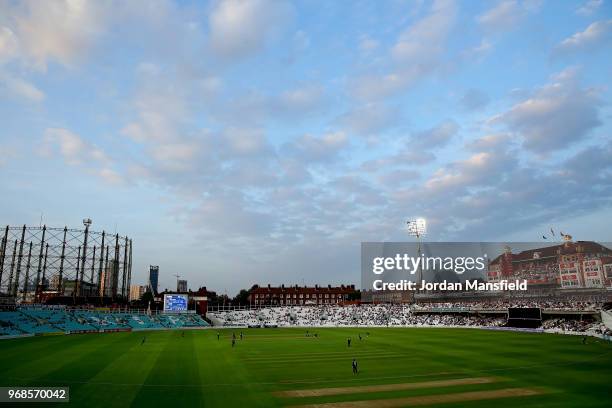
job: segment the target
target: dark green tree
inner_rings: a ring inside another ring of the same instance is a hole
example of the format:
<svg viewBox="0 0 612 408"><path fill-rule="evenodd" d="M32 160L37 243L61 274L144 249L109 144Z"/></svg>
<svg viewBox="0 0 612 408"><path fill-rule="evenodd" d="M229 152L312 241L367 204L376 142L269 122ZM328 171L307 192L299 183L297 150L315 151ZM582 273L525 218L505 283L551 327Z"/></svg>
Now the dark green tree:
<svg viewBox="0 0 612 408"><path fill-rule="evenodd" d="M348 294L347 299L349 301L354 301L361 300L361 294L360 290L356 290L353 292Z"/></svg>
<svg viewBox="0 0 612 408"><path fill-rule="evenodd" d="M232 301L232 305L238 306L239 305L247 305L249 304L249 300L248 298L250 294L250 291L245 289L241 289L239 293L236 295Z"/></svg>

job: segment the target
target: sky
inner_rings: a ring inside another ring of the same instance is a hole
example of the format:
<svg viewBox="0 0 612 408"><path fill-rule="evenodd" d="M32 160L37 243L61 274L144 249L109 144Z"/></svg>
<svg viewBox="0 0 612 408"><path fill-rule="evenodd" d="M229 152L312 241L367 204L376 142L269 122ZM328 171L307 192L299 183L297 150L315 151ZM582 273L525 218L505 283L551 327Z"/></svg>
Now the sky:
<svg viewBox="0 0 612 408"><path fill-rule="evenodd" d="M146 284L148 265L160 265L160 288L173 288L177 273L194 289L203 286L229 295L255 284L358 284L361 241L409 241L405 220L426 217L429 241L537 241L552 228L580 239L612 241L612 5L610 0L549 1L404 1L224 0L204 2L154 0L108 1L0 1L0 225L39 225L79 227L86 216L93 220L92 229L116 232L133 238L133 283Z"/></svg>

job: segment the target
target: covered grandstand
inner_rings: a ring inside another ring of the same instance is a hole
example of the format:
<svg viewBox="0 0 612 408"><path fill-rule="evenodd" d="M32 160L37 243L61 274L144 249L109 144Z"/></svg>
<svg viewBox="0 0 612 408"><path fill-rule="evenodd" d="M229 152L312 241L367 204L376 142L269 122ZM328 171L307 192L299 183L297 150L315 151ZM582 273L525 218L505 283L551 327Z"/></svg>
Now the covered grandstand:
<svg viewBox="0 0 612 408"><path fill-rule="evenodd" d="M537 310L541 318L528 327L534 330L573 334L578 333L591 335L609 339L612 334L612 330L602 322L602 309L599 303L562 303L558 304L547 303L545 306L530 302L529 307L519 303L505 307L480 304L467 304L463 305L447 304L410 305L406 304L370 304L339 306L285 306L230 310L209 312L207 316L215 326L247 327L458 327L503 328L511 329L516 328L509 317L509 310Z"/></svg>
<svg viewBox="0 0 612 408"><path fill-rule="evenodd" d="M150 314L133 311L118 311L54 307L39 307L17 307L11 310L0 310L0 336L39 335L58 333L64 333L68 334L122 331L198 328L208 327L209 325L202 317L193 313L169 314Z"/></svg>

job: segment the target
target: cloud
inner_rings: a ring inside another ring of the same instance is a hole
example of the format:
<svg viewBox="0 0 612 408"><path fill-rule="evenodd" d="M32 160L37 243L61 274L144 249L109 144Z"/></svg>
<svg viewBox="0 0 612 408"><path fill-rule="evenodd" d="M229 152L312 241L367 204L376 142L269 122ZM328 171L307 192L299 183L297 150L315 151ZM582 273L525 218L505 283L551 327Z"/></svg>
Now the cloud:
<svg viewBox="0 0 612 408"><path fill-rule="evenodd" d="M51 149L58 148L60 154L68 164L75 165L86 163L92 160L104 162L110 160L107 156L101 149L90 143L77 134L63 128L49 128L45 130L43 142L45 147L47 148L46 153L51 154Z"/></svg>
<svg viewBox="0 0 612 408"><path fill-rule="evenodd" d="M163 171L172 172L185 172L194 170L194 162L197 161L201 147L197 142L189 140L177 140L158 143L152 143L147 145L147 152L152 160L156 167Z"/></svg>
<svg viewBox="0 0 612 408"><path fill-rule="evenodd" d="M401 33L397 41L391 51L392 55L395 59L403 64L410 65L429 65L433 63L444 53L447 37L456 15L456 10L454 2L450 1L437 1L434 2L428 15L411 25L408 29Z"/></svg>
<svg viewBox="0 0 612 408"><path fill-rule="evenodd" d="M249 56L261 50L276 30L285 25L292 19L293 11L291 6L285 1L251 0L220 0L214 7L209 17L210 33L210 47L217 56L230 60L239 59Z"/></svg>
<svg viewBox="0 0 612 408"><path fill-rule="evenodd" d="M271 101L272 110L278 112L284 112L291 115L295 114L300 115L315 111L321 107L324 95L324 89L320 86L310 85L297 88L291 89L281 93L279 96Z"/></svg>
<svg viewBox="0 0 612 408"><path fill-rule="evenodd" d="M360 166L361 171L374 172L386 171L393 169L408 167L417 167L431 163L436 160L436 156L432 153L428 151L425 151L408 146L393 154L380 157L376 159L365 160Z"/></svg>
<svg viewBox="0 0 612 408"><path fill-rule="evenodd" d="M215 238L226 244L233 239L237 239L241 241L268 236L274 229L274 218L268 213L249 207L249 203L243 195L237 192L222 191L201 201L194 206L184 208L180 211L186 214L190 224L200 226L206 226L205 230L199 233L209 238ZM217 234L223 234L222 238Z"/></svg>
<svg viewBox="0 0 612 408"><path fill-rule="evenodd" d="M14 32L8 27L0 27L0 64L9 60L15 57L18 53L18 40Z"/></svg>
<svg viewBox="0 0 612 408"><path fill-rule="evenodd" d="M309 35L303 30L297 30L294 34L291 40L291 44L287 47L289 48L286 56L281 60L285 63L289 64L293 64L309 50L311 42Z"/></svg>
<svg viewBox="0 0 612 408"><path fill-rule="evenodd" d="M604 1L602 0L588 0L579 7L575 12L579 15L585 16L589 16L594 13L600 8Z"/></svg>
<svg viewBox="0 0 612 408"><path fill-rule="evenodd" d="M488 95L482 91L477 89L470 89L465 92L461 98L460 103L463 108L469 111L475 111L485 107L489 104L490 100Z"/></svg>
<svg viewBox="0 0 612 408"><path fill-rule="evenodd" d="M0 13L5 14L11 25L3 28L2 37L4 41L0 40L0 56L3 49L2 43L6 41L7 36L10 30L11 42L17 44L17 51L11 54L20 58L36 69L46 70L48 62L53 61L67 66L71 66L89 52L94 43L104 34L111 8L102 2L92 2L76 0L70 1L50 1L40 2L33 0L18 3L8 2L0 2Z"/></svg>
<svg viewBox="0 0 612 408"><path fill-rule="evenodd" d="M65 67L74 68L91 57L97 57L104 50L105 63L111 60L117 50L136 45L138 50L134 55L144 54L161 56L168 60L185 60L189 53L202 53L204 32L195 21L195 9L183 3L170 0L134 1L109 0L101 1L77 0L50 0L42 2L31 0L17 2L2 0L0 4L0 63L14 61L18 62L20 68L45 72L50 64L59 64Z"/></svg>
<svg viewBox="0 0 612 408"><path fill-rule="evenodd" d="M430 220L431 234L439 239L481 240L512 232L565 217L569 214L580 214L608 206L612 195L612 163L605 159L612 150L612 144L581 149L569 158L560 162L538 159L530 161L529 156L520 155L520 146L513 142L511 135L498 134L484 136L471 142L467 147L473 152L467 157L447 163L425 179L425 182L394 190L389 208L407 210L426 216ZM392 218L395 210L386 214Z"/></svg>
<svg viewBox="0 0 612 408"><path fill-rule="evenodd" d="M362 36L359 42L359 48L362 53L366 55L370 54L379 48L380 44L380 42L366 35L365 35L363 36Z"/></svg>
<svg viewBox="0 0 612 408"><path fill-rule="evenodd" d="M231 127L223 131L223 139L225 143L224 155L226 159L237 158L248 156L262 156L269 152L269 147L264 133L258 129L248 128L243 128Z"/></svg>
<svg viewBox="0 0 612 408"><path fill-rule="evenodd" d="M232 123L236 117L241 117L241 124L258 125L268 120L279 121L277 122L288 121L293 122L306 119L320 112L327 106L325 89L321 86L316 84L307 84L287 89L277 94L269 94L256 90L245 90L238 95L216 100L207 112L221 123Z"/></svg>
<svg viewBox="0 0 612 408"><path fill-rule="evenodd" d="M7 93L33 102L42 102L45 98L45 93L38 89L35 85L20 78L14 77L8 74L3 74L0 71L0 89L4 88Z"/></svg>
<svg viewBox="0 0 612 408"><path fill-rule="evenodd" d="M397 125L400 114L398 109L383 103L368 103L354 108L341 115L336 121L339 125L344 127L352 133L363 135L372 135Z"/></svg>
<svg viewBox="0 0 612 408"><path fill-rule="evenodd" d="M81 167L103 179L110 184L123 184L124 180L121 174L113 169L115 163L110 156L101 148L95 144L90 142L79 135L65 128L47 128L44 132L41 146L39 152L42 156L53 159L56 154L59 154L65 163L71 166L76 166Z"/></svg>
<svg viewBox="0 0 612 408"><path fill-rule="evenodd" d="M452 139L457 133L459 129L459 125L453 120L445 120L434 127L414 133L404 140L403 145L392 154L387 155L377 159L366 160L365 162L361 163L360 168L368 172L378 172L402 169L404 172L406 167L417 167L427 165L436 160L436 156L431 152L437 148L441 148L450 143Z"/></svg>
<svg viewBox="0 0 612 408"><path fill-rule="evenodd" d="M467 143L466 148L471 151L480 152L487 152L503 150L504 149L511 145L512 138L511 135L505 134L490 134L471 141Z"/></svg>
<svg viewBox="0 0 612 408"><path fill-rule="evenodd" d="M392 157L394 164L400 166L419 166L431 163L437 158L432 152L412 148L410 147L406 147L398 154Z"/></svg>
<svg viewBox="0 0 612 408"><path fill-rule="evenodd" d="M594 146L588 147L577 153L572 157L566 159L562 166L558 171L559 175L582 185L590 185L594 189L602 189L610 194L610 181L612 181L612 162L608 159L612 154L612 144L609 143L602 146ZM593 170L598 169L598 171Z"/></svg>
<svg viewBox="0 0 612 408"><path fill-rule="evenodd" d="M493 44L487 39L483 38L479 44L470 48L469 48L461 53L462 60L469 63L479 62L483 60L485 56L489 54L494 48Z"/></svg>
<svg viewBox="0 0 612 408"><path fill-rule="evenodd" d="M434 127L420 132L415 133L412 137L414 144L418 149L429 150L447 145L457 133L459 129L458 124L452 120L447 120Z"/></svg>
<svg viewBox="0 0 612 408"><path fill-rule="evenodd" d="M596 91L592 89L582 89L577 82L574 71L566 70L553 78L553 82L539 89L529 98L515 105L509 110L493 119L491 123L503 123L522 137L525 148L544 154L553 151L563 149L586 138L592 129L600 125L599 110L601 103L600 99Z"/></svg>
<svg viewBox="0 0 612 408"><path fill-rule="evenodd" d="M354 95L361 99L375 101L399 93L411 85L420 77L421 73L420 69L415 68L397 74L396 72L383 75L368 75L360 77L353 81L351 88Z"/></svg>
<svg viewBox="0 0 612 408"><path fill-rule="evenodd" d="M25 78L33 72L38 75L47 72L50 65L56 64L64 68L75 69L84 62L99 55L98 51L104 50L104 60L99 66L104 66L116 56L117 50L137 44L139 50L132 55L163 53L166 58L171 57L184 63L186 49L189 45L201 51L200 32L185 21L189 14L173 3L167 0L122 2L117 0L99 1L75 0L50 0L42 2L34 0L25 0L20 2L0 1L0 62L6 86L12 93L39 102L46 96L32 81Z"/></svg>
<svg viewBox="0 0 612 408"><path fill-rule="evenodd" d="M348 146L348 138L344 132L333 132L319 136L315 136L307 134L300 137L284 146L284 150L289 152L301 161L305 163L327 161L335 157L343 149Z"/></svg>
<svg viewBox="0 0 612 408"><path fill-rule="evenodd" d="M574 53L578 52L591 51L599 47L604 47L605 45L609 45L612 38L612 19L610 20L598 21L591 24L582 32L578 32L569 37L564 40L554 49L553 53L557 55Z"/></svg>
<svg viewBox="0 0 612 408"><path fill-rule="evenodd" d="M477 21L486 31L504 31L512 28L522 19L525 14L525 9L515 0L505 0L500 2L495 6L477 17Z"/></svg>
<svg viewBox="0 0 612 408"><path fill-rule="evenodd" d="M15 151L13 147L10 147L6 145L0 145L0 167L5 166L9 161L11 159L15 156Z"/></svg>
<svg viewBox="0 0 612 408"><path fill-rule="evenodd" d="M445 187L438 194L446 194L450 191L453 199L447 202L434 195L427 195L427 190L418 193L423 199L427 215L444 222L446 231L444 237L468 240L472 237L495 237L501 230L506 234L540 224L567 218L568 214L575 216L608 206L612 195L612 164L603 158L612 152L610 144L595 148L591 147L581 150L565 161L553 166L546 166L540 161L521 163L514 156L513 147L501 148L496 152L485 155L478 154L474 164L456 163L454 177L446 179L447 185L441 184L434 187Z"/></svg>
<svg viewBox="0 0 612 408"><path fill-rule="evenodd" d="M139 154L132 170L135 179L157 185L189 200L198 200L207 195L213 197L219 192L234 189L245 190L264 189L280 177L276 152L269 142L265 129L255 123L278 107L272 103L280 100L280 96L260 99L246 97L237 102L246 104L238 108L221 100L219 87L214 80L212 86L193 87L193 83L210 82L205 78L177 75L175 71L148 64L139 64L138 73L144 73L131 102L127 120L121 131L126 140L132 141ZM292 90L281 95L286 103L284 114L296 115L298 110L311 108L312 95L319 95L307 88L302 92ZM258 119L246 117L250 115Z"/></svg>
<svg viewBox="0 0 612 408"><path fill-rule="evenodd" d="M108 23L109 7L101 2L71 1L53 0L42 2L28 0L21 2L0 1L0 61L0 65L8 65L17 61L11 68L15 72L18 67L45 72L49 63L53 62L72 67L85 56L103 34ZM0 84L8 93L32 102L42 102L46 95L30 81L22 78L23 74L10 73L8 68L3 68L4 73L0 72Z"/></svg>
<svg viewBox="0 0 612 408"><path fill-rule="evenodd" d="M124 182L123 176L114 170L106 167L103 168L98 171L99 178L100 176L105 182L109 184L116 185L123 184Z"/></svg>
<svg viewBox="0 0 612 408"><path fill-rule="evenodd" d="M415 170L393 170L382 174L378 177L378 181L383 185L389 188L394 188L403 187L408 184L411 185L415 184L420 178L420 173Z"/></svg>
<svg viewBox="0 0 612 408"><path fill-rule="evenodd" d="M361 211L367 208L372 209L378 209L382 205L386 204L387 201L382 190L376 185L370 182L360 175L352 174L338 176L326 185L334 188L331 197L325 197L337 202L333 206L338 210L348 214ZM358 207L351 210L345 208L349 205L353 205ZM331 202L329 205L333 208ZM333 231L333 228L329 230Z"/></svg>
<svg viewBox="0 0 612 408"><path fill-rule="evenodd" d="M351 81L352 93L359 98L371 101L387 97L402 92L420 79L435 72L441 63L445 51L449 33L454 25L457 13L455 2L451 0L436 0L431 6L427 14L413 23L401 33L390 50L390 55L393 67L385 73L364 75Z"/></svg>
<svg viewBox="0 0 612 408"><path fill-rule="evenodd" d="M153 75L142 78L131 103L131 113L136 116L135 120L131 121L123 128L122 133L137 142L168 142L175 141L180 138L180 127L187 123L193 112L189 103L190 99L190 83L172 75L158 75L154 74L158 68L150 65L147 69ZM140 73L144 69L142 64L137 69Z"/></svg>
<svg viewBox="0 0 612 408"><path fill-rule="evenodd" d="M424 184L424 191L430 195L443 195L451 197L459 191L464 191L468 187L480 184L485 184L489 181L491 177L505 169L508 164L516 159L497 153L491 152L479 152L473 154L466 159L452 163L436 171Z"/></svg>

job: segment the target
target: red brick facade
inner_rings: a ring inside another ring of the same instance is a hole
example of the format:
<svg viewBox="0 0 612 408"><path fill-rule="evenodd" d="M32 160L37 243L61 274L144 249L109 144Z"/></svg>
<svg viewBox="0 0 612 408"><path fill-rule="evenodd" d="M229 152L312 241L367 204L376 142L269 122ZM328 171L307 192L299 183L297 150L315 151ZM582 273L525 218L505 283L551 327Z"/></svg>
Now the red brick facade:
<svg viewBox="0 0 612 408"><path fill-rule="evenodd" d="M589 241L567 241L562 244L529 250L514 254L508 249L489 263L488 280L492 281L521 279L526 279L530 285L549 285L564 288L612 288L612 250L595 242Z"/></svg>

